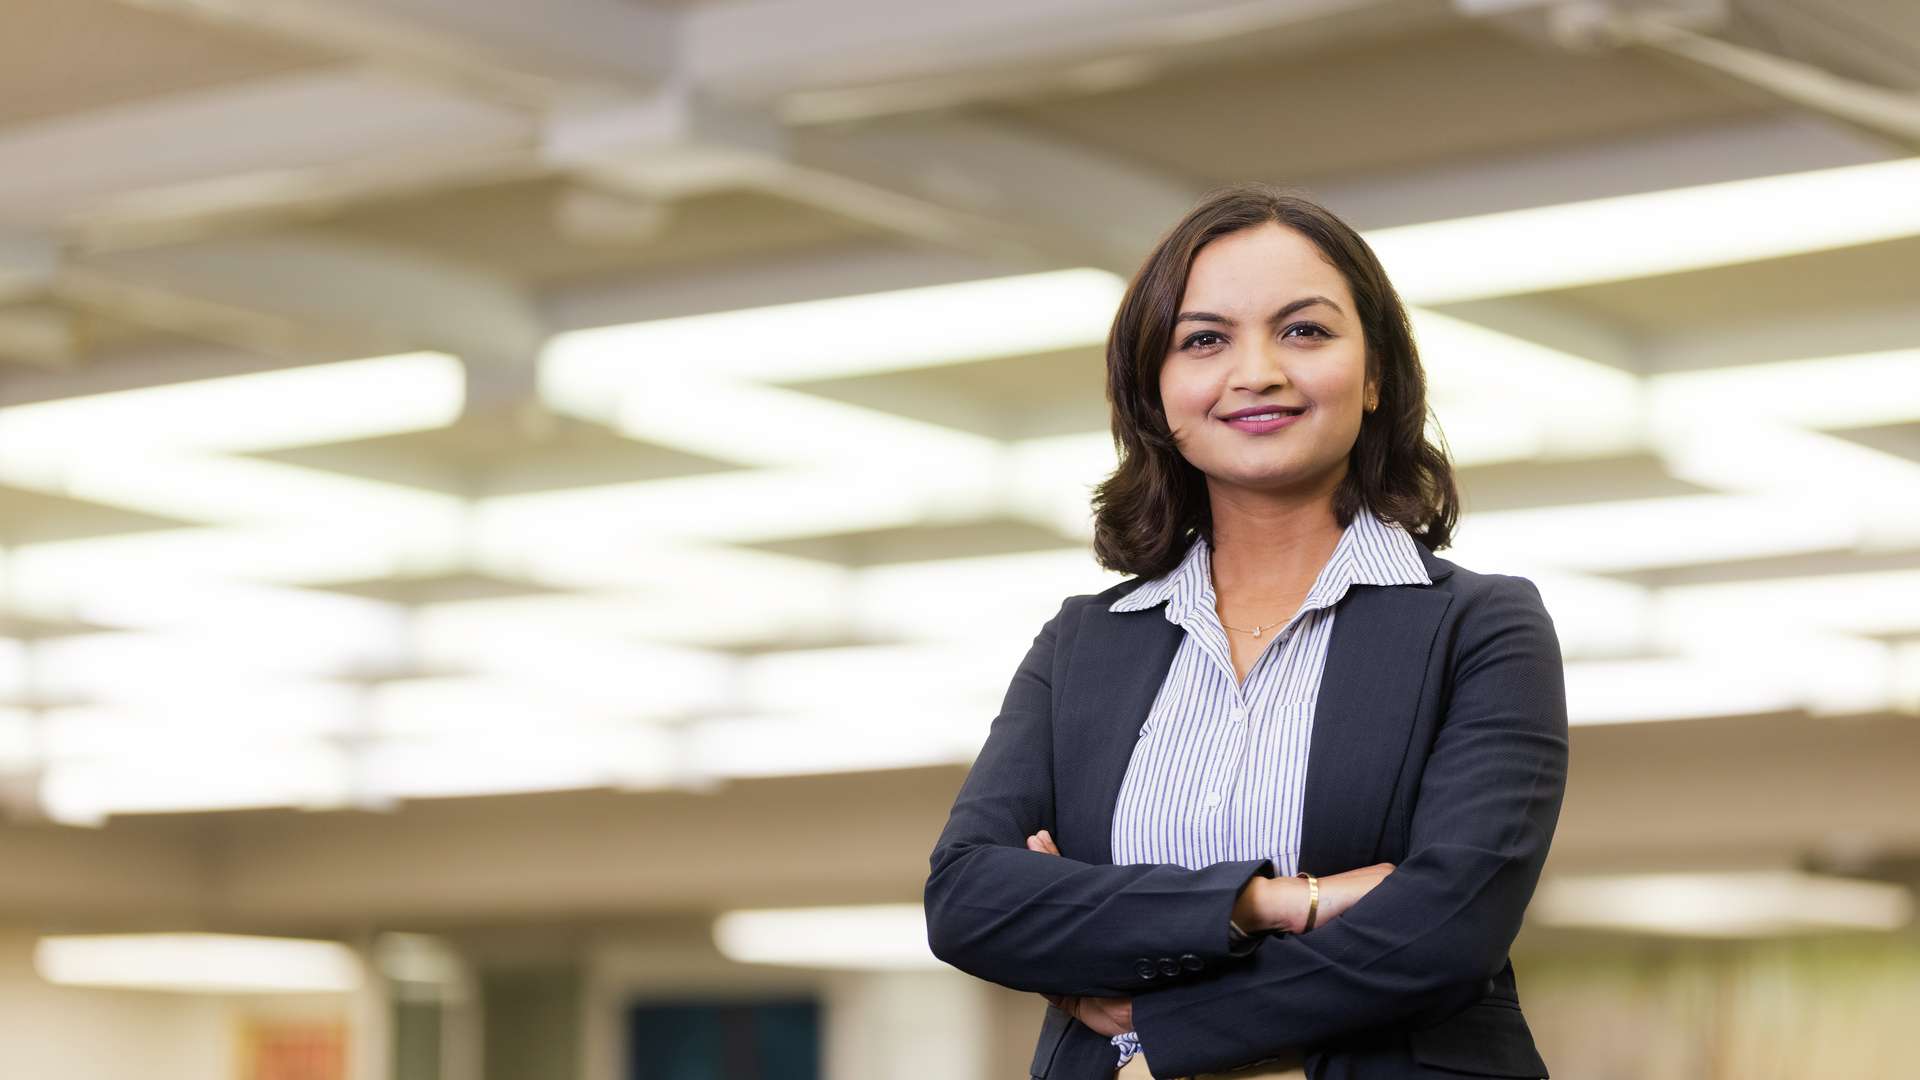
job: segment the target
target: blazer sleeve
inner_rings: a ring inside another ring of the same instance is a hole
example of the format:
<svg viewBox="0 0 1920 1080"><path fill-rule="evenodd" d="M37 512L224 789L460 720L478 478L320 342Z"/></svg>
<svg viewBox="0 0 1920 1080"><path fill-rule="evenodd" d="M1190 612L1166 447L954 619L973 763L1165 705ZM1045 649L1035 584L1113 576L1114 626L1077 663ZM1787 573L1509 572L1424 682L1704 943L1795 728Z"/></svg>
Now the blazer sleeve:
<svg viewBox="0 0 1920 1080"><path fill-rule="evenodd" d="M1564 672L1556 633L1536 586L1526 578L1491 574L1492 584L1462 619L1453 662L1453 686L1423 772L1411 819L1409 853L1380 884L1335 920L1306 934L1275 936L1246 961L1206 979L1144 992L1134 999L1132 1018L1143 1044L1152 1048L1155 1071L1176 1075L1225 1069L1376 1026L1405 1022L1427 1009L1464 1005L1484 995L1488 980L1501 971L1541 872L1562 802L1568 759Z"/></svg>
<svg viewBox="0 0 1920 1080"><path fill-rule="evenodd" d="M969 974L1016 990L1115 997L1188 979L1233 959L1228 924L1237 896L1255 874L1274 875L1269 858L1222 862L1195 871L1173 864L1094 864L1026 849L1025 837L1054 823L1053 688L1066 658L1055 649L1066 620L1076 618L1083 597L1069 597L1039 632L1018 668L932 852L923 896L929 943L936 957Z"/></svg>

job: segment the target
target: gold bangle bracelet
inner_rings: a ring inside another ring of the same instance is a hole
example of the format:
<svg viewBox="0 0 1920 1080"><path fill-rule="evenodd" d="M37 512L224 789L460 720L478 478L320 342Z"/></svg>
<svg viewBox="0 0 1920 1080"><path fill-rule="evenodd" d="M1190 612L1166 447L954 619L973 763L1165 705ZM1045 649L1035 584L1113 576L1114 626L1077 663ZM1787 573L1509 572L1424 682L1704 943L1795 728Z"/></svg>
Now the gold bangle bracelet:
<svg viewBox="0 0 1920 1080"><path fill-rule="evenodd" d="M1316 877L1309 873L1301 872L1295 876L1307 880L1309 892L1309 905L1302 933L1313 930L1315 924L1319 894L1319 889Z"/></svg>

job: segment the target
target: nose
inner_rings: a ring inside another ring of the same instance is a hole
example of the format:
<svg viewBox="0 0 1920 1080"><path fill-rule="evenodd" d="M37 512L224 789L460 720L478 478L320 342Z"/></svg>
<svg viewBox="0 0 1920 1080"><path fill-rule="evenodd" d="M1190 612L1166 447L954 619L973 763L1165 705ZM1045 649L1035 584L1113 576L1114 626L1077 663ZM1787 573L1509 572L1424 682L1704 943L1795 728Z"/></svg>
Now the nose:
<svg viewBox="0 0 1920 1080"><path fill-rule="evenodd" d="M1260 337L1234 348L1233 361L1230 371L1231 389L1251 395L1259 395L1286 385L1288 380L1281 343L1266 337Z"/></svg>

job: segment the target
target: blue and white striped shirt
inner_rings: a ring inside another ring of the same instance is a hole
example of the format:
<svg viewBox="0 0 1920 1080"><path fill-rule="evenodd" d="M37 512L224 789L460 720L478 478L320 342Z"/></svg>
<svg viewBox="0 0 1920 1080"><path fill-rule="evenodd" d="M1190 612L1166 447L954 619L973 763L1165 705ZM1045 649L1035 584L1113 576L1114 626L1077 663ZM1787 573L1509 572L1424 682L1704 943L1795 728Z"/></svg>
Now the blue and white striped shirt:
<svg viewBox="0 0 1920 1080"><path fill-rule="evenodd" d="M1138 737L1115 808L1110 846L1114 864L1173 863L1193 870L1225 860L1271 858L1279 876L1296 873L1310 739L1321 676L1338 603L1352 585L1431 584L1414 538L1399 525L1363 510L1350 523L1299 609L1266 643L1241 688L1225 631L1218 618L1208 543L1197 536L1177 568L1129 592L1110 605L1111 612L1138 611L1166 602L1165 617L1186 631ZM1123 1067L1140 1048L1136 1032L1111 1037Z"/></svg>

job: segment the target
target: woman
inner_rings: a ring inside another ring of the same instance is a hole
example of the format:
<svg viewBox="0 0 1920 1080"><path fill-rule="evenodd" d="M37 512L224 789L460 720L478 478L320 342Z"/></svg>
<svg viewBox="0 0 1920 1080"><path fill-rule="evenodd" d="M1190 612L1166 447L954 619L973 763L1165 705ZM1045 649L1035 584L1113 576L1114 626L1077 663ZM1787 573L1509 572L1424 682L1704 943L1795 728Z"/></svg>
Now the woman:
<svg viewBox="0 0 1920 1080"><path fill-rule="evenodd" d="M1426 439L1425 381L1401 302L1363 239L1331 213L1292 192L1252 183L1213 191L1166 234L1127 288L1107 343L1108 389L1121 464L1095 492L1095 552L1100 564L1135 576L1099 594L1069 596L1032 642L933 852L924 895L931 947L940 958L981 978L1048 997L1033 1077L1309 1076L1316 1080L1547 1076L1520 1009L1508 951L1537 881L1560 810L1567 763L1564 680L1557 636L1536 587L1524 577L1472 571L1432 554L1449 543L1459 503L1449 461Z"/></svg>

